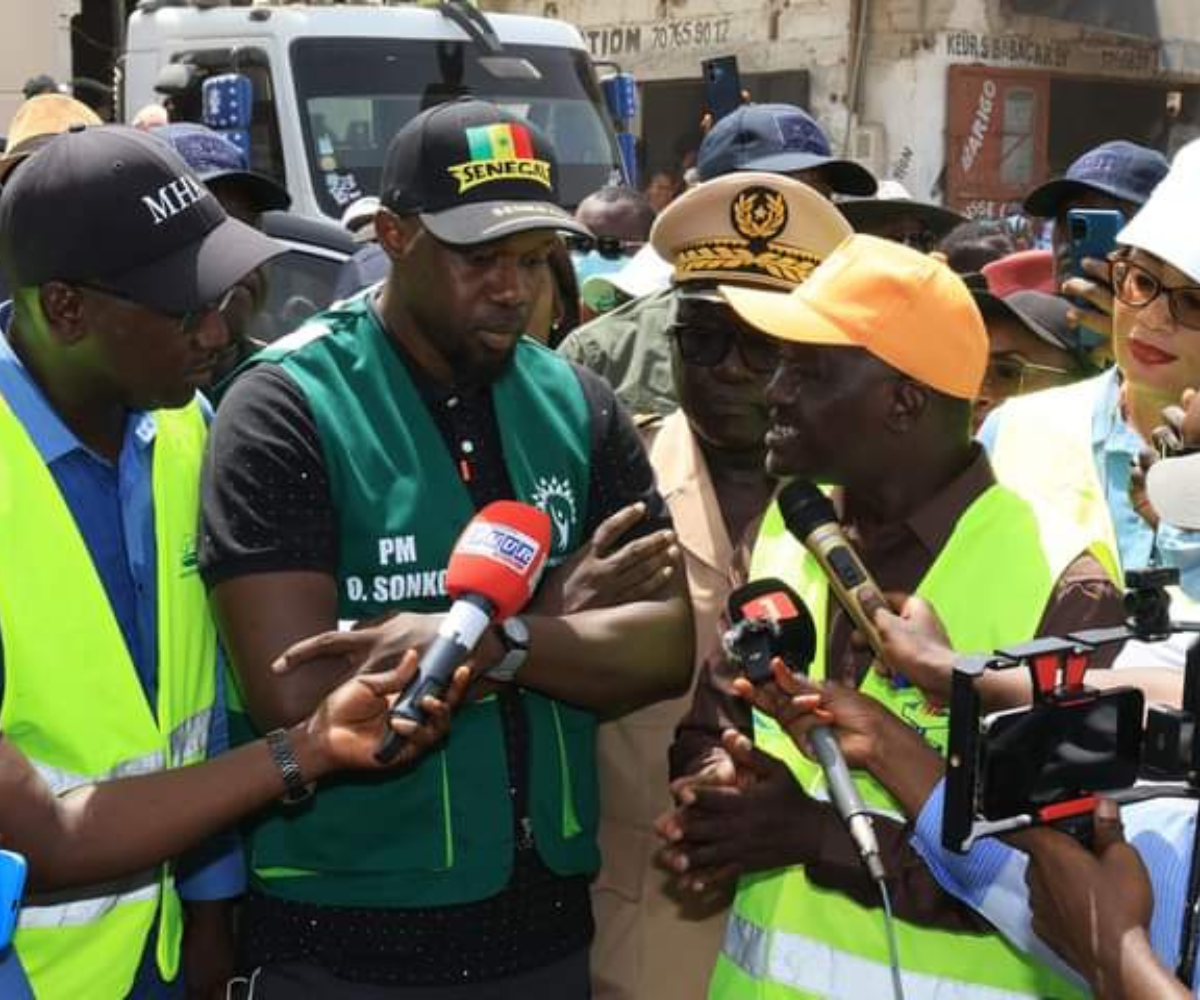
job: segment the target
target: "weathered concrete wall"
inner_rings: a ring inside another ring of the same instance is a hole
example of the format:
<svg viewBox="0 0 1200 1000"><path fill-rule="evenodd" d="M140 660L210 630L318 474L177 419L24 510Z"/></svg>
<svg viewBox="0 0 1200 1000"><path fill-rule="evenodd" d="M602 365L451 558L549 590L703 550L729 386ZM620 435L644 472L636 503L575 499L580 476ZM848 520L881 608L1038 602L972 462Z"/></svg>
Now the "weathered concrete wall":
<svg viewBox="0 0 1200 1000"><path fill-rule="evenodd" d="M867 0L869 19L856 116L847 114L857 0L581 0L489 0L487 8L561 17L580 26L597 59L613 59L645 81L698 78L702 58L735 53L745 74L803 68L810 73L810 108L838 147L862 159L882 175L900 178L919 197L939 197L945 144L948 71L951 66L979 64L1076 76L1200 84L1200 0L1158 0L1163 43L1116 36L1078 25L1038 17L1010 15L1003 0Z"/></svg>

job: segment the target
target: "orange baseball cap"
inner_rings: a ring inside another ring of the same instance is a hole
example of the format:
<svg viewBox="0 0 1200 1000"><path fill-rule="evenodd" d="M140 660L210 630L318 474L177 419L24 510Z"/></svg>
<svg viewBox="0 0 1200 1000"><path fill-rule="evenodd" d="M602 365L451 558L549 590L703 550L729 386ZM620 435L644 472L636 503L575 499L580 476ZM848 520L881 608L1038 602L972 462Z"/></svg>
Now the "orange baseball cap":
<svg viewBox="0 0 1200 1000"><path fill-rule="evenodd" d="M789 293L721 286L719 291L743 320L771 336L796 343L862 348L902 373L946 395L973 400L981 388L988 360L988 339L984 321L966 284L943 262L897 243L858 233L844 240L800 287Z"/></svg>

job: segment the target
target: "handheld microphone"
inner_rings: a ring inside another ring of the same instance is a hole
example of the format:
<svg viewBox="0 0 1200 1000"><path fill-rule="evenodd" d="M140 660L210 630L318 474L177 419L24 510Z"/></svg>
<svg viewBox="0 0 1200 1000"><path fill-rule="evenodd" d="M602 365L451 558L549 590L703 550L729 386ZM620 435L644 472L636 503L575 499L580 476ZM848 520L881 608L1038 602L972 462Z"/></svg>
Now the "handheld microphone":
<svg viewBox="0 0 1200 1000"><path fill-rule="evenodd" d="M753 582L732 592L727 606L733 626L725 635L726 648L739 660L752 683L763 683L770 677L770 659L779 655L793 672L806 675L816 647L816 635L811 615L799 595L779 579L769 578ZM885 876L872 818L859 794L836 739L828 726L818 725L809 730L809 743L824 773L831 802L846 825L864 863L873 879L881 883ZM762 675L764 661L766 676Z"/></svg>
<svg viewBox="0 0 1200 1000"><path fill-rule="evenodd" d="M538 508L514 501L495 501L479 511L457 539L447 567L446 587L454 602L419 663L417 676L391 710L391 717L423 723L427 716L420 703L427 696L440 697L448 686L456 668L469 657L492 621L508 619L526 604L536 588L550 551L551 519ZM404 744L404 738L390 730L375 757L384 764L394 758Z"/></svg>
<svg viewBox="0 0 1200 1000"><path fill-rule="evenodd" d="M817 560L836 598L878 657L882 658L882 641L870 615L882 598L882 592L844 536L832 503L812 482L794 479L782 489L777 500L787 529Z"/></svg>
<svg viewBox="0 0 1200 1000"><path fill-rule="evenodd" d="M778 579L769 578L749 583L732 591L727 602L727 614L732 627L723 635L724 649L740 666L746 677L755 685L765 684L773 679L771 663L776 656L782 658L791 672L806 675L816 647L815 626L806 606L790 588Z"/></svg>

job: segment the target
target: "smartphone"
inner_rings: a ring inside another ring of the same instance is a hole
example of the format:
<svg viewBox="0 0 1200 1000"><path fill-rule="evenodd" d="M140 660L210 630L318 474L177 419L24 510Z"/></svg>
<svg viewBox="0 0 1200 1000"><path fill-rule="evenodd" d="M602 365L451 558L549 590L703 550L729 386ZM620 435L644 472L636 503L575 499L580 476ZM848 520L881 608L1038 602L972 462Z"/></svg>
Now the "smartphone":
<svg viewBox="0 0 1200 1000"><path fill-rule="evenodd" d="M1125 215L1116 209L1070 209L1067 214L1069 258L1068 275L1094 280L1083 268L1083 260L1089 258L1103 261L1115 249L1117 236L1126 223ZM1100 345L1106 339L1103 334L1089 327L1086 322L1087 314L1095 308L1085 300L1075 299L1074 304L1081 310L1081 323L1078 331L1081 347L1090 350Z"/></svg>
<svg viewBox="0 0 1200 1000"><path fill-rule="evenodd" d="M7 947L11 942L14 933L21 904L26 875L26 861L22 855L7 850L0 850L0 949Z"/></svg>
<svg viewBox="0 0 1200 1000"><path fill-rule="evenodd" d="M1067 224L1070 254L1070 272L1072 276L1089 277L1083 269L1083 259L1090 258L1102 261L1115 249L1117 236L1126 223L1124 214L1118 210L1106 209L1070 209L1067 214Z"/></svg>
<svg viewBox="0 0 1200 1000"><path fill-rule="evenodd" d="M732 55L706 59L701 62L704 82L706 106L714 121L719 120L742 105L742 89L737 57Z"/></svg>
<svg viewBox="0 0 1200 1000"><path fill-rule="evenodd" d="M1137 688L1114 688L1099 694L1089 693L1067 701L1052 701L992 715L985 720L980 755L979 810L987 820L998 820L1038 811L1044 807L1101 792L1130 787L1138 777L1141 754L1144 694Z"/></svg>

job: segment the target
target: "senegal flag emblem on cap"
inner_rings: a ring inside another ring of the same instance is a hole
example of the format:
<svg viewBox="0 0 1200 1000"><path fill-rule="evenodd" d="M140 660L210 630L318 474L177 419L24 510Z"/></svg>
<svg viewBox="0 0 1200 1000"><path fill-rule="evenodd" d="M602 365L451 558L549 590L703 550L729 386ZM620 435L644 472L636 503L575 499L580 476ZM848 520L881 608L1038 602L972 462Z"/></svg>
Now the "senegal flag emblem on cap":
<svg viewBox="0 0 1200 1000"><path fill-rule="evenodd" d="M450 166L449 171L458 181L458 194L491 182L519 179L530 180L552 190L550 163L537 159L529 130L521 124L501 123L468 128L465 133L470 161Z"/></svg>

